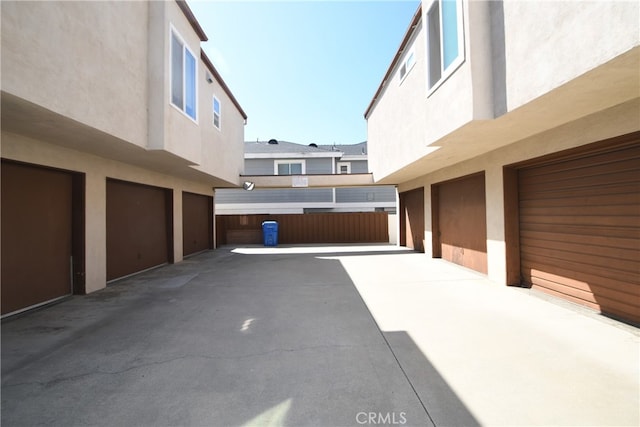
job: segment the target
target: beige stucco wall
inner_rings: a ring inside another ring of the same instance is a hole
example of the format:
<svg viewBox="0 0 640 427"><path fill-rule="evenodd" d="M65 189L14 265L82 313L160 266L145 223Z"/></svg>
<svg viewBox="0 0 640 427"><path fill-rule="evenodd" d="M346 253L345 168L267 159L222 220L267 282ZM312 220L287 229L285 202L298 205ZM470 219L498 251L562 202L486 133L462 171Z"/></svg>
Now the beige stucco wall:
<svg viewBox="0 0 640 427"><path fill-rule="evenodd" d="M368 117L368 130L369 167L377 180L423 156L438 149L437 141L474 120L484 120L494 118L491 42L489 1L462 2L464 14L463 26L464 48L461 54L464 59L458 67L431 89L427 88L427 78L426 15L429 9L423 6L423 18L404 52L409 52L412 47L415 52L416 66L400 85L398 71L401 59Z"/></svg>
<svg viewBox="0 0 640 427"><path fill-rule="evenodd" d="M91 292L106 287L106 178L112 178L172 189L174 204L173 214L174 254L174 263L183 260L182 241L182 191L213 196L213 191L210 186L180 179L118 162L9 133L2 132L2 157L8 159L84 173L86 181L86 213L85 217L86 247L86 291Z"/></svg>
<svg viewBox="0 0 640 427"><path fill-rule="evenodd" d="M400 242L398 241L399 227L398 214L388 214L388 225L389 239L389 243L396 245Z"/></svg>
<svg viewBox="0 0 640 427"><path fill-rule="evenodd" d="M39 139L48 125L61 130L60 124L40 119L46 110L117 138L118 143L174 155L177 166L182 167L188 162L202 172L232 184L237 184L243 164L244 119L216 82L218 96L224 104L223 132L213 137L211 85L206 82L204 68L200 55L200 38L175 1L139 2L102 1L98 2L2 2L2 91L31 103L33 116L17 115L32 132L27 134ZM197 66L197 121L193 120L171 104L170 89L171 80L170 63L171 28L175 29L194 55ZM98 145L88 137L81 147L68 137L59 141L61 145L101 155L113 150L117 159L116 144ZM18 134L24 131L12 129Z"/></svg>
<svg viewBox="0 0 640 427"><path fill-rule="evenodd" d="M638 27L640 12L640 3L636 1L615 0L581 1L555 1L542 3L525 1L504 2L504 19L507 100L508 109L513 110L539 96L631 49L639 44L640 34Z"/></svg>
<svg viewBox="0 0 640 427"><path fill-rule="evenodd" d="M415 178L425 170L432 171L513 143L519 140L625 102L638 96L638 49L640 35L637 18L640 14L638 2L596 0L591 2L487 2L483 1L463 2L464 18L464 62L435 89L427 90L425 19L430 3L423 4L422 29L412 43L416 46L417 63L406 90L393 81L387 84L368 115L369 165L376 181L387 184L395 184Z"/></svg>
<svg viewBox="0 0 640 427"><path fill-rule="evenodd" d="M200 72L203 77L203 83L200 90L201 100L200 118L201 140L201 163L193 168L209 173L215 172L216 176L238 185L240 184L240 176L243 172L244 166L244 119L218 81L214 78L212 83L206 82L205 76L208 71L204 63L200 63ZM214 94L221 103L221 125L219 130L213 124L213 98Z"/></svg>
<svg viewBox="0 0 640 427"><path fill-rule="evenodd" d="M209 125L202 121L202 113L206 103L201 92L204 81L204 76L201 71L200 62L200 39L174 0L162 3L166 9L164 27L164 34L154 37L165 41L164 46L164 60L162 66L165 70L165 86L167 90L166 97L163 101L166 105L164 118L165 134L164 143L162 148L196 164L201 164L201 131L199 127ZM171 81L170 62L171 28L172 26L189 48L196 60L196 79L197 111L196 122L171 103L170 85Z"/></svg>
<svg viewBox="0 0 640 427"><path fill-rule="evenodd" d="M420 25L407 47L399 63L403 62L407 54L414 49L416 62L413 68L406 76L404 80L400 82L398 67L393 71L367 121L368 143L367 141L369 171L373 171L375 180L379 176L383 176L409 162L417 156L425 155L429 151L424 143L426 131L424 120L426 113L425 97L420 94L426 94L424 27Z"/></svg>
<svg viewBox="0 0 640 427"><path fill-rule="evenodd" d="M2 60L2 90L142 147L146 146L147 134L147 33L147 2L23 2L3 1L1 5Z"/></svg>
<svg viewBox="0 0 640 427"><path fill-rule="evenodd" d="M637 115L640 110L640 100L636 99L616 107L592 115L580 120L534 136L474 158L437 171L400 185L398 190L402 192L425 186L425 251L427 256L432 256L431 203L431 185L444 181L483 171L485 171L487 219L487 239L488 277L497 283L506 284L506 259L503 178L503 166L531 159L548 154L640 130L640 122Z"/></svg>

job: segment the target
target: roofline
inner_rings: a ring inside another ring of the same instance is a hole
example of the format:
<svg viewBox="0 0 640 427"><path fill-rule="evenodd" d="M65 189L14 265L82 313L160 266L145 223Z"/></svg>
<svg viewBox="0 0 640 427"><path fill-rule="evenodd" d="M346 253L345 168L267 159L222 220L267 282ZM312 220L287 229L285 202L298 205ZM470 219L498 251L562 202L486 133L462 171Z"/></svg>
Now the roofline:
<svg viewBox="0 0 640 427"><path fill-rule="evenodd" d="M345 153L337 151L331 152L284 152L250 153L245 153L244 155L245 159L289 159L312 158L340 158Z"/></svg>
<svg viewBox="0 0 640 427"><path fill-rule="evenodd" d="M414 32L415 29L422 16L422 4L420 3L417 10L414 15L409 26L395 55L382 80L375 93L364 114L364 118L368 119L369 114L373 108L388 80L391 73L397 64L405 48Z"/></svg>
<svg viewBox="0 0 640 427"><path fill-rule="evenodd" d="M202 42L208 41L208 38L188 5L185 0L175 0L177 4L198 36Z"/></svg>
<svg viewBox="0 0 640 427"><path fill-rule="evenodd" d="M222 88L229 97L234 105L238 110L246 122L247 116L237 100L234 96L229 88L226 84L221 76L205 53L201 47L201 58L205 65L214 76L219 83Z"/></svg>
<svg viewBox="0 0 640 427"><path fill-rule="evenodd" d="M348 161L367 160L367 154L354 154L348 155L350 154L346 154L341 157L341 160Z"/></svg>

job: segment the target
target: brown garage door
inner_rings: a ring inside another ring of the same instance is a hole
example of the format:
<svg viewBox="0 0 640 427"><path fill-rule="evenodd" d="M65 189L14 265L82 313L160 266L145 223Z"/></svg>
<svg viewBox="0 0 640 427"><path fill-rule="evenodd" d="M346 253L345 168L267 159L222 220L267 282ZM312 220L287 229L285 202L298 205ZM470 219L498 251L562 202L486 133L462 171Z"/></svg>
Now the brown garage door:
<svg viewBox="0 0 640 427"><path fill-rule="evenodd" d="M434 232L434 255L455 263L486 274L487 270L487 265L485 179L484 173L480 173L443 183L435 185L432 192L433 206Z"/></svg>
<svg viewBox="0 0 640 427"><path fill-rule="evenodd" d="M544 291L587 306L608 314L638 322L640 317L640 141L637 134L630 142L594 146L594 150L575 155L518 170L519 191L521 276L524 283Z"/></svg>
<svg viewBox="0 0 640 427"><path fill-rule="evenodd" d="M413 249L420 252L424 252L424 231L425 227L424 218L424 186L420 188L405 192L399 194L400 212L400 245Z"/></svg>
<svg viewBox="0 0 640 427"><path fill-rule="evenodd" d="M163 188L137 184L123 181L108 179L107 184L107 280L111 280L137 272L172 261L173 250L172 245L173 238L172 227L172 200L171 191Z"/></svg>
<svg viewBox="0 0 640 427"><path fill-rule="evenodd" d="M72 217L73 174L66 172L3 161L1 175L1 248L2 314L6 314L67 295L71 293Z"/></svg>
<svg viewBox="0 0 640 427"><path fill-rule="evenodd" d="M190 193L183 192L182 204L183 214L183 254L187 255L213 248L213 201L212 197Z"/></svg>

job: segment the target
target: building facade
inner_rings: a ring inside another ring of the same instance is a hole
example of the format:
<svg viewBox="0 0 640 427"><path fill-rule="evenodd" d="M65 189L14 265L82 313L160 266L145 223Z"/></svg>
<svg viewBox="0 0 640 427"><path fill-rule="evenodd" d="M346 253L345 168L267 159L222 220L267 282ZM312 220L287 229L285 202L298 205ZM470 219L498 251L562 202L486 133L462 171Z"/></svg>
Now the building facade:
<svg viewBox="0 0 640 427"><path fill-rule="evenodd" d="M251 191L235 189L221 189L216 191L216 215L261 214L296 214L326 212L361 212L384 211L395 214L396 206L396 192L394 186L323 187L309 188L302 184L297 188L256 188ZM292 175L290 176L368 174L367 149L367 142L350 145L305 145L272 139L268 141L245 142L245 158L244 175L251 176Z"/></svg>
<svg viewBox="0 0 640 427"><path fill-rule="evenodd" d="M106 287L106 282L165 263L178 262L186 255L210 248L213 244L214 188L238 186L242 169L245 113L200 46L208 39L184 1L148 2L2 2L2 315L10 314L75 293L87 293Z"/></svg>
<svg viewBox="0 0 640 427"><path fill-rule="evenodd" d="M366 111L370 168L378 184L397 184L400 195L400 239L403 244L481 272L500 284L528 286L631 322L640 322L640 46L637 18L640 14L638 2L613 1L536 3L492 1L424 0L418 9L385 76Z"/></svg>

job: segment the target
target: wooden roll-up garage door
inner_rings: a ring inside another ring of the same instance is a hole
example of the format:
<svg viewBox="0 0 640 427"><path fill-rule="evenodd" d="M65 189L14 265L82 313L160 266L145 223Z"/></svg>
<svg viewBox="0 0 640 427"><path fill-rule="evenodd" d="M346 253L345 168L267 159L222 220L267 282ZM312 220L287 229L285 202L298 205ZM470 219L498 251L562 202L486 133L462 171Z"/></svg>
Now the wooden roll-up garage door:
<svg viewBox="0 0 640 427"><path fill-rule="evenodd" d="M73 174L62 171L3 161L1 175L1 245L2 315L13 312L67 295L72 292L72 269L71 265L73 232Z"/></svg>
<svg viewBox="0 0 640 427"><path fill-rule="evenodd" d="M444 259L486 274L487 270L487 248L485 179L484 173L480 173L435 185L432 191L434 227L435 235L434 256L440 256Z"/></svg>
<svg viewBox="0 0 640 427"><path fill-rule="evenodd" d="M183 218L183 254L187 255L213 248L213 198L208 196L183 192L182 200Z"/></svg>
<svg viewBox="0 0 640 427"><path fill-rule="evenodd" d="M400 212L400 242L401 246L405 246L420 252L424 252L424 232L425 228L424 213L424 186L417 189L405 192L399 194Z"/></svg>
<svg viewBox="0 0 640 427"><path fill-rule="evenodd" d="M520 248L520 260L522 280L525 284L614 316L638 322L640 318L640 142L636 136L635 141L604 147L599 145L590 152L581 151L578 155L520 169L518 173Z"/></svg>
<svg viewBox="0 0 640 427"><path fill-rule="evenodd" d="M107 186L107 280L112 280L121 277L172 261L173 248L172 215L173 210L171 190L112 179L107 179Z"/></svg>

